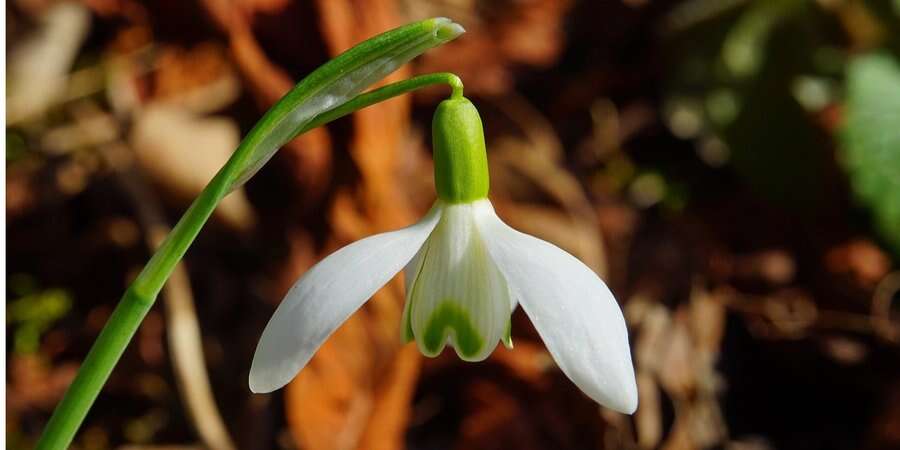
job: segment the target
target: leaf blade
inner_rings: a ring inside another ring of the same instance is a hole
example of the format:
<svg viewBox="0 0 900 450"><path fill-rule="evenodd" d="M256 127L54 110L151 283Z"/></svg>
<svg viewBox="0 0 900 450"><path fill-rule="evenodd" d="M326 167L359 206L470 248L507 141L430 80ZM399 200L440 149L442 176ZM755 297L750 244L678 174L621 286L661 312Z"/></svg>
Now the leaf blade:
<svg viewBox="0 0 900 450"><path fill-rule="evenodd" d="M855 58L848 66L847 81L846 120L841 128L842 162L847 171L854 194L871 211L875 228L896 253L900 255L900 130L896 127L900 120L900 66L896 59L886 54L871 54Z"/></svg>
<svg viewBox="0 0 900 450"><path fill-rule="evenodd" d="M465 31L461 26L446 18L432 18L396 28L366 40L334 58L308 75L270 109L250 132L236 152L235 157L240 159L229 179L229 189L234 189L247 181L273 156L278 149L294 137L318 115L340 106L421 53L454 39Z"/></svg>

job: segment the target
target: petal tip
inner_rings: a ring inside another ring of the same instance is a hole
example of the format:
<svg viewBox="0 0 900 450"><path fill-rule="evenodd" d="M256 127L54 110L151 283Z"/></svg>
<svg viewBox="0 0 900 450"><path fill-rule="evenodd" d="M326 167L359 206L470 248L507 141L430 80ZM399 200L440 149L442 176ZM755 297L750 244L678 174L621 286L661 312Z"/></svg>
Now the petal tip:
<svg viewBox="0 0 900 450"><path fill-rule="evenodd" d="M273 383L271 379L267 379L267 377L262 376L251 369L251 372L248 381L248 385L251 392L255 394L265 394L270 393L282 387L285 384Z"/></svg>
<svg viewBox="0 0 900 450"><path fill-rule="evenodd" d="M624 401L616 410L624 414L632 415L636 412L638 405L638 397L636 393L630 393Z"/></svg>
<svg viewBox="0 0 900 450"><path fill-rule="evenodd" d="M251 392L257 394L266 394L278 390L288 383L294 377L292 376L285 381L284 376L279 377L278 371L266 366L257 359L256 354L251 364L251 368L248 378L248 386Z"/></svg>
<svg viewBox="0 0 900 450"><path fill-rule="evenodd" d="M251 370L251 372L248 378L248 386L251 392L255 394L264 394L272 391L267 389L266 388L259 378L260 377Z"/></svg>
<svg viewBox="0 0 900 450"><path fill-rule="evenodd" d="M621 413L630 415L634 414L638 406L638 395L636 381L633 377L629 380L625 381L621 390L610 398L603 402L598 402L602 404L602 405Z"/></svg>

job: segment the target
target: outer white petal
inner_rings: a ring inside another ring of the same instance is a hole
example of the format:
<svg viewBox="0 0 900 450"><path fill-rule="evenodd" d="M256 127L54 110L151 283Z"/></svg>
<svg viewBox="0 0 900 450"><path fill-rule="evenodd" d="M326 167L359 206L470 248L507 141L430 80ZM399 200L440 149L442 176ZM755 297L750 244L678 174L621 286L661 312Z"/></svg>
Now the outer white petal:
<svg viewBox="0 0 900 450"><path fill-rule="evenodd" d="M441 216L441 208L437 203L420 222L400 230L372 236L344 247L322 260L308 271L293 285L267 325L259 341L250 371L249 384L251 391L259 393L271 392L287 384L308 362L314 353L331 334L342 323L379 289L384 285L410 261L428 237Z"/></svg>
<svg viewBox="0 0 900 450"><path fill-rule="evenodd" d="M636 410L638 400L636 383L624 318L614 296L596 274L575 257L551 244L513 229L500 220L489 203L484 202L476 215L479 227L489 252L525 311L532 321L561 370L585 393L600 404L621 412L631 414Z"/></svg>

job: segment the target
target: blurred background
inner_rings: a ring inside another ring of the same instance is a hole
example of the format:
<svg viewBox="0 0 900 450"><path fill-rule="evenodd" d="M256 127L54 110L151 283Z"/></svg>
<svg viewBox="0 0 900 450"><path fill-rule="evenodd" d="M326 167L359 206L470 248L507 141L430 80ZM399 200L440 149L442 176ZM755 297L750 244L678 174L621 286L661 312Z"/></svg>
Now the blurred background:
<svg viewBox="0 0 900 450"><path fill-rule="evenodd" d="M291 283L320 258L352 240L414 222L434 200L429 141L431 113L448 90L438 86L364 110L291 141L251 182L226 200L196 242L127 350L74 442L78 449L567 449L900 449L900 0L499 0L164 0L7 1L6 193L7 237L7 448L30 448L117 301L161 238L265 110L307 73L357 42L405 22L448 15L469 30L464 36L417 59L389 80L435 71L457 72L485 119L495 208L512 226L567 248L609 281L629 323L641 405L633 417L598 408L559 372L523 312L513 316L514 351L499 347L484 364L461 363L451 352L429 360L398 338L403 295L399 276L339 330L291 385L271 395L251 395L246 385L251 356L265 324Z"/></svg>

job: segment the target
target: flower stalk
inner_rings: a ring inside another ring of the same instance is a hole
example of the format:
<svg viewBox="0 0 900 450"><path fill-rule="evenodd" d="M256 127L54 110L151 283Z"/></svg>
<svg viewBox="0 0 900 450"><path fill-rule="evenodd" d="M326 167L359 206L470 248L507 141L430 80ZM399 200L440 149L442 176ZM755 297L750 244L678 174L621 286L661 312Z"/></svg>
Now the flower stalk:
<svg viewBox="0 0 900 450"><path fill-rule="evenodd" d="M75 378L48 423L36 448L42 450L60 450L68 447L103 386L169 277L218 204L227 194L253 176L274 154L280 147L298 135L370 105L434 84L447 84L452 88L454 97L462 96L462 83L456 75L445 73L429 74L391 84L361 95L361 92L419 54L455 38L465 30L445 17L420 21L387 32L363 42L328 62L301 81L265 114L243 140L230 158L190 206L142 271L125 292L82 364Z"/></svg>

